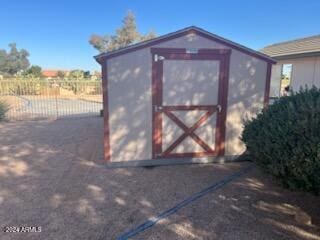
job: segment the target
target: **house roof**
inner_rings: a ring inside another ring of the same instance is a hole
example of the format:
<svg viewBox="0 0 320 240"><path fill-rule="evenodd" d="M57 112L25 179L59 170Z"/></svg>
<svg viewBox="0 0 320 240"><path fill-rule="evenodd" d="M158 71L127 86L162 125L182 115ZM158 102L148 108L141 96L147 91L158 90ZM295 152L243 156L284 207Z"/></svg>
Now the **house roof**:
<svg viewBox="0 0 320 240"><path fill-rule="evenodd" d="M61 70L42 70L42 75L45 77L56 77L58 76L58 72L68 73L67 72L69 71Z"/></svg>
<svg viewBox="0 0 320 240"><path fill-rule="evenodd" d="M219 36L209 32L205 30L195 26L191 26L186 28L161 36L148 40L133 44L129 45L129 46L112 51L107 52L99 54L94 58L100 63L105 59L107 59L127 53L151 46L176 38L192 33L199 35L208 39L219 42L232 48L253 56L268 62L275 63L276 61L272 58L265 54L254 50Z"/></svg>
<svg viewBox="0 0 320 240"><path fill-rule="evenodd" d="M320 35L314 35L316 36L312 36L298 39L279 43L267 46L260 50L261 52L277 59L282 59L299 57L308 56L320 55Z"/></svg>

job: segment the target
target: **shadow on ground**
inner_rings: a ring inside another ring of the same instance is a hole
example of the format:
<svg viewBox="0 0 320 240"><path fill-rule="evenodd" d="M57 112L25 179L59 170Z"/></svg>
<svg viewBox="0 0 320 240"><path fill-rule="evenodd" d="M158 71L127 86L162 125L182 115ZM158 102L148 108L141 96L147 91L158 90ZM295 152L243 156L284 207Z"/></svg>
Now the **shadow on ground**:
<svg viewBox="0 0 320 240"><path fill-rule="evenodd" d="M4 123L0 125L0 220L1 228L8 226L42 226L42 233L0 233L2 239L115 239L121 234L160 212L174 206L177 202L246 166L250 163L171 166L146 169L142 168L109 169L101 167L102 149L102 119L97 117L65 119L53 121L37 121ZM212 194L209 194L161 222L152 228L138 235L132 239L320 239L320 198L303 193L287 191L276 185L271 179L254 169L249 173ZM295 215L302 212L312 217L312 225L295 221Z"/></svg>

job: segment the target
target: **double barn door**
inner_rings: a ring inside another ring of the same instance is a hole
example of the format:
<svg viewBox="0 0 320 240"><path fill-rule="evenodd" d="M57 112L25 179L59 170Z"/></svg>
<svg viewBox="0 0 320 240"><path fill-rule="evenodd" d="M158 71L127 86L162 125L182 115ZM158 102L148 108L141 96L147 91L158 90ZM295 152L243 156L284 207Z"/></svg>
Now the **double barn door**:
<svg viewBox="0 0 320 240"><path fill-rule="evenodd" d="M224 49L196 49L162 48L152 48L152 94L153 116L153 158L197 157L208 156L216 156L224 154L224 148L226 121L228 80L230 50Z"/></svg>

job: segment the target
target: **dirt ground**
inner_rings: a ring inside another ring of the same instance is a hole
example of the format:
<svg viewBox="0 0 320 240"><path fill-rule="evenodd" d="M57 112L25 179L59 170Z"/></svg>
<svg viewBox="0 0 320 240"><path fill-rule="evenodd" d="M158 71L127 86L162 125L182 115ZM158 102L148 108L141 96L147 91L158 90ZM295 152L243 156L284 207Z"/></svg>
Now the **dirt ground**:
<svg viewBox="0 0 320 240"><path fill-rule="evenodd" d="M44 239L48 240L71 239L117 239L120 235L173 206L192 194L251 164L250 162L221 164L168 166L151 168L134 168L108 169L102 165L102 119L98 117L87 117L87 118L16 122L0 124L0 239ZM151 228L137 235L132 239L162 239L166 240L185 239L190 240L215 239L303 239L320 240L320 198L303 193L284 190L254 167L251 171L220 189L201 198L160 222ZM41 233L3 233L5 226L41 226ZM298 215L308 215L313 220L311 224L295 220Z"/></svg>

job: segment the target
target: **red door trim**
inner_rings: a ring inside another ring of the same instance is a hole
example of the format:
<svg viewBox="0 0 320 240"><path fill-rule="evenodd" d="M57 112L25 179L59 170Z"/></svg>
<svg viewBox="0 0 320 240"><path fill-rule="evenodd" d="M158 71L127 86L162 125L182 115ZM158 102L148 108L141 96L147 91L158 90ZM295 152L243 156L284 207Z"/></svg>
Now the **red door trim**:
<svg viewBox="0 0 320 240"><path fill-rule="evenodd" d="M104 158L106 161L110 161L111 156L110 145L110 140L109 121L109 116L108 97L108 86L107 67L107 61L106 61L102 63L102 80L103 100L103 105L104 125Z"/></svg>
<svg viewBox="0 0 320 240"><path fill-rule="evenodd" d="M152 146L152 158L179 157L197 157L219 155L219 156L224 155L225 143L224 145L225 138L227 103L228 85L229 71L229 66L231 50L229 49L199 49L197 53L187 53L185 48L151 48L152 58L152 125L152 137L153 141ZM202 105L198 106L162 106L162 98L163 61L154 61L155 54L160 54L167 60L220 60L219 86L218 101L222 108L221 112L217 114L216 139L216 145L214 150L212 149L196 135L193 131L205 121L216 109L216 105L209 106ZM162 114L166 114L170 118L180 127L185 131L168 149L162 152ZM208 112L203 116L190 129L186 126L173 114L169 111L178 110L194 110L192 109L208 110ZM183 141L186 136L192 137L207 152L183 153L170 153L177 145ZM163 110L159 111L156 111L157 106L161 106Z"/></svg>
<svg viewBox="0 0 320 240"><path fill-rule="evenodd" d="M178 118L170 111L163 111L166 115L182 129L185 131L182 135L171 144L169 148L164 151L162 155L164 157L168 157L171 153L185 138L189 136L195 141L208 153L214 153L214 150L202 140L199 136L194 133L194 131L204 123L214 112L210 108L192 127L188 127Z"/></svg>
<svg viewBox="0 0 320 240"><path fill-rule="evenodd" d="M226 126L227 108L228 104L227 102L228 98L229 80L230 58L230 54L231 52L228 53L224 55L226 56L221 60L220 65L220 76L219 74L220 80L218 96L219 102L221 102L222 108L222 110L220 114L220 118L216 120L219 121L218 126L219 126L216 130L216 139L220 139L221 140L216 142L218 142L217 147L218 156L223 156L225 153L225 144Z"/></svg>
<svg viewBox="0 0 320 240"><path fill-rule="evenodd" d="M162 84L158 84L162 79L162 72L158 70L163 68L163 64L162 61L157 61L159 62L152 61L152 158L156 158L158 152L162 152L162 115L160 112L156 112L155 110L155 106L159 106L162 102L162 96L161 94L157 94L158 92L162 92ZM158 125L158 128L153 127Z"/></svg>
<svg viewBox="0 0 320 240"><path fill-rule="evenodd" d="M198 105L194 106L180 105L177 105L173 106L162 106L162 109L165 111L175 111L192 110L209 110L216 111L217 109L218 108L214 105Z"/></svg>
<svg viewBox="0 0 320 240"><path fill-rule="evenodd" d="M150 50L152 54L187 54L189 55L186 48L151 48L151 50ZM198 49L198 51L196 55L200 54L214 54L212 55L226 54L230 53L231 50L229 49L217 49L201 48L203 49ZM189 54L191 55L195 55L196 54ZM213 57L215 56L210 56ZM215 57L217 57L216 55Z"/></svg>

